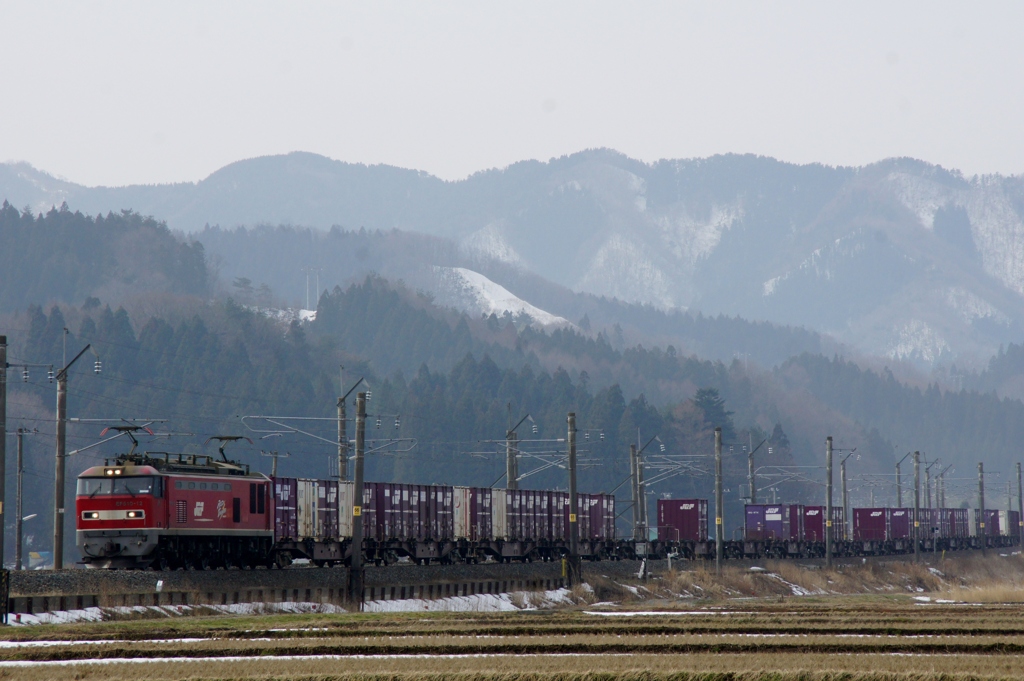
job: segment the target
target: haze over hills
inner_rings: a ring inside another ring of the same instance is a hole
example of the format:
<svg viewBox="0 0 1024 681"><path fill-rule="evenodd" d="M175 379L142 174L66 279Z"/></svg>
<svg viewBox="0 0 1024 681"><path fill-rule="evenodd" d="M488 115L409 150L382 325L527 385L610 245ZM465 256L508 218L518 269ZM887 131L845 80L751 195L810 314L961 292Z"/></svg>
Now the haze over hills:
<svg viewBox="0 0 1024 681"><path fill-rule="evenodd" d="M223 262L246 263L248 258L227 258L249 235L225 227L286 224L325 229L400 230L434 237L432 249L405 249L409 272L437 267L462 267L475 258L481 272L528 303L576 323L575 309L550 303L577 291L665 309L680 308L806 327L832 336L864 353L933 363L941 359L971 364L994 354L1001 344L1021 340L1024 313L1024 179L1013 177L968 178L919 161L898 158L855 169L794 165L760 157L733 155L645 164L608 150L593 150L545 162L526 161L450 183L413 170L343 163L305 152L234 162L199 183L90 189L51 177L22 164L0 166L0 193L17 206L49 207L65 201L88 213L129 208L167 220L169 227L195 234ZM281 251L263 253L260 275L301 281L290 261L270 273ZM312 246L303 264L349 256ZM257 279L239 269L230 264L228 273ZM422 284L444 297L445 287ZM392 235L396 243L419 237Z"/></svg>

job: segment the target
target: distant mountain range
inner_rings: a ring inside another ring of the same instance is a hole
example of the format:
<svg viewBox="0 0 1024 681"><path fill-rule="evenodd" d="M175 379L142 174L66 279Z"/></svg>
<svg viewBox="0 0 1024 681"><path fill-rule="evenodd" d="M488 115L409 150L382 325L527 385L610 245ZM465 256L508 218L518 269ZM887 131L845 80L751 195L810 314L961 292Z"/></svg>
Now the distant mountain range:
<svg viewBox="0 0 1024 681"><path fill-rule="evenodd" d="M1024 178L995 176L970 178L912 159L892 159L858 169L788 164L762 157L732 155L644 164L609 150L593 150L545 162L526 161L450 183L416 170L343 163L305 152L232 163L199 183L92 189L54 178L25 164L0 165L0 198L42 211L63 202L88 214L128 208L166 220L171 228L196 235L224 264L225 273L260 280L285 276L298 280L291 258L273 275L280 250L272 250L253 260L235 256L253 233L233 231L234 226L279 225L420 233L434 240L395 233L391 241L431 246L401 249L410 268L461 267L484 274L529 305L575 323L574 310L538 298L571 300L572 290L665 309L677 308L808 327L868 354L915 360L927 366L940 360L971 364L992 355L1000 345L1024 338ZM322 249L327 242L304 237L294 245L299 262L303 243L309 243L305 261L354 258ZM463 300L484 298L465 295L467 284L479 291L481 282L458 274ZM280 242L263 232L265 242Z"/></svg>

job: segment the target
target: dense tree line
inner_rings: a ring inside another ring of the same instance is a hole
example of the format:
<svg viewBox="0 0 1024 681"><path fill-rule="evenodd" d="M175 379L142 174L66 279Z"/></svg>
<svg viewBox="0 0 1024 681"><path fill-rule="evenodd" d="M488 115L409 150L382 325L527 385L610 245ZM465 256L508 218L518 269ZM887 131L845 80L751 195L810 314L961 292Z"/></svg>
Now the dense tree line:
<svg viewBox="0 0 1024 681"><path fill-rule="evenodd" d="M6 245L0 252L0 312L8 312L51 301L59 301L80 305L88 296L120 299L150 291L157 291L188 295L208 295L213 280L207 268L203 246L197 242L186 242L173 235L165 224L130 211L93 217L69 210L66 204L35 216L28 208L21 211L4 201L0 209L0 241Z"/></svg>

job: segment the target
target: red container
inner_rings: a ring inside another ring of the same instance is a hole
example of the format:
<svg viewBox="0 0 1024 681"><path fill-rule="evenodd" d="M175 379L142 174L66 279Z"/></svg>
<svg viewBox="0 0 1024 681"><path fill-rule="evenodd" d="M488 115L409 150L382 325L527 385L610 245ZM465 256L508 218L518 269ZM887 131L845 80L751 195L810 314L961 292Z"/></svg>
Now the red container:
<svg viewBox="0 0 1024 681"><path fill-rule="evenodd" d="M298 534L297 515L297 478L281 478L272 478L274 493L273 497L274 503L274 521L275 542L284 539L296 539Z"/></svg>
<svg viewBox="0 0 1024 681"><path fill-rule="evenodd" d="M825 537L824 531L825 527L824 519L825 511L825 506L810 506L804 505L802 512L803 518L804 536L802 540L812 542L825 542Z"/></svg>
<svg viewBox="0 0 1024 681"><path fill-rule="evenodd" d="M567 509L569 503L568 492L551 492L551 536L553 541L568 541L569 535L568 525L567 521L568 515Z"/></svg>
<svg viewBox="0 0 1024 681"><path fill-rule="evenodd" d="M803 505L790 505L784 508L784 512L787 516L789 527L789 533L787 538L792 541L803 541L804 537L804 520Z"/></svg>
<svg viewBox="0 0 1024 681"><path fill-rule="evenodd" d="M853 539L857 541L886 541L889 537L889 522L891 509L885 508L853 508Z"/></svg>
<svg viewBox="0 0 1024 681"><path fill-rule="evenodd" d="M657 503L658 541L685 541L704 542L708 540L708 501L704 499L659 499Z"/></svg>

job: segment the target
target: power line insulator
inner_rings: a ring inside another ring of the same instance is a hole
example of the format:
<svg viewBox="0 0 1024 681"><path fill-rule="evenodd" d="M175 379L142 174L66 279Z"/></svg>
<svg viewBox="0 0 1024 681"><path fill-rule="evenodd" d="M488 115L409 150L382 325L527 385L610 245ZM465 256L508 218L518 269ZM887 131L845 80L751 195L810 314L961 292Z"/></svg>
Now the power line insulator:
<svg viewBox="0 0 1024 681"><path fill-rule="evenodd" d="M53 383L55 377L54 370L50 368L47 373L49 383Z"/></svg>
<svg viewBox="0 0 1024 681"><path fill-rule="evenodd" d="M395 424L395 429L399 429L400 427L400 416L396 416L394 426Z"/></svg>
<svg viewBox="0 0 1024 681"><path fill-rule="evenodd" d="M102 370L102 364L101 360L97 359L94 363L94 373L96 374L100 374Z"/></svg>
<svg viewBox="0 0 1024 681"><path fill-rule="evenodd" d="M29 378L29 372L28 368L23 368L22 374L23 382L28 382Z"/></svg>
<svg viewBox="0 0 1024 681"><path fill-rule="evenodd" d="M376 420L376 428L379 429L381 428L382 423L382 419L379 417L377 417Z"/></svg>

